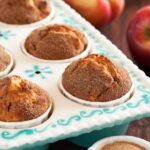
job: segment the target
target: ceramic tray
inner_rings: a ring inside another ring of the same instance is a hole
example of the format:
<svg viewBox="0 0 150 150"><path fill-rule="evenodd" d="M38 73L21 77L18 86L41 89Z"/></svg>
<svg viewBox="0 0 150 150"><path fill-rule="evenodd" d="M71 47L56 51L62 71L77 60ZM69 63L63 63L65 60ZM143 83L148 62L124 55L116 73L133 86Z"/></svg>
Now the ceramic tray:
<svg viewBox="0 0 150 150"><path fill-rule="evenodd" d="M141 71L115 46L73 10L62 1L58 0L51 0L51 4L55 12L55 16L52 21L47 21L47 24L56 23L64 23L69 24L78 28L87 34L89 38L92 45L92 53L99 53L104 55L117 62L127 69L129 73L132 77L135 85L135 91L133 95L130 100L125 103L118 106L106 108L98 108L90 107L79 104L67 99L66 97L62 95L58 88L57 84L60 77L65 68L70 63L51 63L41 62L33 59L23 53L21 49L21 44L24 39L35 27L30 26L22 27L0 26L0 43L11 52L15 60L15 66L13 70L10 74L14 75L19 75L24 78L32 81L36 83L46 90L47 90L53 99L54 103L54 110L50 118L44 123L35 127L26 129L6 129L0 128L0 149L13 149L30 147L47 143L51 143L59 140L67 138L72 137L95 130L99 130L104 128L109 127L115 126L145 117L150 116L150 81L148 77Z"/></svg>

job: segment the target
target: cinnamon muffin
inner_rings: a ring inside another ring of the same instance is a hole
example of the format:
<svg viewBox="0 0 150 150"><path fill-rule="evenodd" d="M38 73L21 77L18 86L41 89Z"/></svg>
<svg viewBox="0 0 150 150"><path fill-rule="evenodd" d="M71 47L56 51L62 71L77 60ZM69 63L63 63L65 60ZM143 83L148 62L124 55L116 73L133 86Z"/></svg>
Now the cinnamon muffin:
<svg viewBox="0 0 150 150"><path fill-rule="evenodd" d="M21 77L17 76L10 76L12 77L7 77L0 80L0 121L9 122L15 122L26 121L37 118L38 117L45 113L52 103L47 93L42 89L36 85L26 80L23 80Z"/></svg>
<svg viewBox="0 0 150 150"><path fill-rule="evenodd" d="M49 15L50 11L50 9L46 0L0 0L0 21L5 23L12 24L27 24L35 22L41 20Z"/></svg>
<svg viewBox="0 0 150 150"><path fill-rule="evenodd" d="M28 37L25 42L25 47L27 51L27 52L36 57L47 60L58 60L67 59L75 56L80 54L81 53L86 49L87 45L87 40L85 36L77 29L67 25L60 25L54 24L56 25L51 25L39 28L33 31Z"/></svg>
<svg viewBox="0 0 150 150"><path fill-rule="evenodd" d="M11 61L11 57L10 56L0 44L0 73L4 71L5 71L6 68L10 65Z"/></svg>
<svg viewBox="0 0 150 150"><path fill-rule="evenodd" d="M70 93L72 95L81 99L82 99L93 102L106 102L120 98L126 94L130 89L132 85L131 79L130 78L126 70L124 69L116 63L103 56L95 54L94 54L87 56L87 57L75 62L68 66L62 76L62 84L66 91Z"/></svg>

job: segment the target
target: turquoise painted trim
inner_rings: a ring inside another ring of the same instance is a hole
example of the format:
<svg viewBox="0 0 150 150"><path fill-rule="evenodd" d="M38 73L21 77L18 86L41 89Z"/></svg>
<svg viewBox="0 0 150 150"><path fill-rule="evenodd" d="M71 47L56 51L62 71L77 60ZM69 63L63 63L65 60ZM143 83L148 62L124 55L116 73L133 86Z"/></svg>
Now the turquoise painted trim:
<svg viewBox="0 0 150 150"><path fill-rule="evenodd" d="M65 139L72 137L76 137L83 134L92 132L92 131L96 130L100 130L104 128L107 128L119 125L123 123L126 124L124 123L128 123L132 121L141 119L147 117L149 117L150 115L150 113L149 113L142 115L138 115L133 118L128 118L127 120L123 121L115 121L114 124L110 123L111 124L106 124L103 126L98 126L100 125L96 126L98 125L93 126L93 128L84 129L76 131L70 132L70 134L63 134L59 136L51 138L49 138L45 140L40 142L36 142L31 144L26 144L22 145L21 149L27 148L31 148L39 145L43 145L48 143L52 143L60 140ZM20 148L13 148L10 150L20 150ZM2 150L1 148L0 150Z"/></svg>
<svg viewBox="0 0 150 150"><path fill-rule="evenodd" d="M3 30L5 31L0 30L0 39L7 40L9 40L10 37L15 36L15 33L11 32L13 31L7 30Z"/></svg>
<svg viewBox="0 0 150 150"><path fill-rule="evenodd" d="M9 140L13 139L21 135L30 135L34 134L34 130L28 129L24 129L26 130L21 130L15 133L16 134L11 134L10 132L6 131L5 131L1 133L1 137L4 139Z"/></svg>
<svg viewBox="0 0 150 150"><path fill-rule="evenodd" d="M121 111L123 111L131 109L136 109L142 105L150 105L150 91L147 91L145 87L140 85L141 86L137 86L137 89L142 92L145 93L141 96L140 100L135 103L129 102L126 103L126 104L112 108L94 109L96 110L88 111L84 111L78 112L80 113L75 115L68 117L70 118L64 119L60 118L55 122L44 127L39 129L28 129L17 131L14 133L9 132L7 131L3 131L1 134L0 132L1 138L2 138L6 140L11 140L16 138L22 135L30 135L44 132L50 128L55 128L68 126L75 122L79 122L83 120L84 119L88 118L92 118L92 117L97 115L100 116L106 114L112 114Z"/></svg>
<svg viewBox="0 0 150 150"><path fill-rule="evenodd" d="M79 115L76 115L72 116L68 119L64 120L66 119L59 119L56 124L58 124L54 127L61 126L67 126L73 122L78 122L82 120L82 117Z"/></svg>
<svg viewBox="0 0 150 150"><path fill-rule="evenodd" d="M49 66L43 67L37 66L39 65L34 65L32 69L28 69L24 71L27 75L30 79L31 78L40 77L42 79L46 79L47 75L49 75L53 73L50 67Z"/></svg>

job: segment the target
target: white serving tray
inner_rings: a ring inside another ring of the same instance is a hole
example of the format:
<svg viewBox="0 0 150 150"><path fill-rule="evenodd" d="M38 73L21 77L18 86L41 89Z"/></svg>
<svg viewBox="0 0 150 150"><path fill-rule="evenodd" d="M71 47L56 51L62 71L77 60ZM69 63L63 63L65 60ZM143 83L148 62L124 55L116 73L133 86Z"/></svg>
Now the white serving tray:
<svg viewBox="0 0 150 150"><path fill-rule="evenodd" d="M48 21L47 24L56 23L64 23L69 24L78 28L87 34L91 42L93 50L92 53L99 53L104 55L117 62L127 69L133 79L135 86L135 92L131 99L127 102L118 106L107 108L97 108L85 106L74 102L64 97L59 90L57 84L59 79L65 68L70 63L55 63L41 62L31 58L24 54L21 49L21 44L24 39L35 27L27 26L22 28L6 26L0 26L0 43L11 52L15 60L15 65L14 70L9 74L14 75L19 75L24 78L36 83L46 90L47 90L53 99L54 103L54 110L52 116L44 123L38 126L32 128L26 129L6 129L0 128L0 149L13 149L30 147L47 143L51 143L58 140L76 136L85 133L95 130L99 130L108 127L110 127L135 120L145 117L150 116L150 81L148 77L141 71L115 46L79 15L61 0L51 0L51 2L55 12L55 17L52 21ZM37 70L41 72L40 74L36 74Z"/></svg>

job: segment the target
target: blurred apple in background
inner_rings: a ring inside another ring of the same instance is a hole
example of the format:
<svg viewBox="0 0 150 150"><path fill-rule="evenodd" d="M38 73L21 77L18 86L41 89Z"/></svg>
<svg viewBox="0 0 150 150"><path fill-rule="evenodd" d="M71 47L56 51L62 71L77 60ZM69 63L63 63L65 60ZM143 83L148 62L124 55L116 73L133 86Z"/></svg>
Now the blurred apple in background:
<svg viewBox="0 0 150 150"><path fill-rule="evenodd" d="M125 4L125 0L63 0L67 3L78 12L85 18L90 22L96 27L98 28L104 25L109 23L120 15L123 9Z"/></svg>
<svg viewBox="0 0 150 150"><path fill-rule="evenodd" d="M150 5L146 6L136 12L129 25L127 33L127 38L130 50L133 55L133 56L139 65L144 69L149 72L150 70Z"/></svg>

